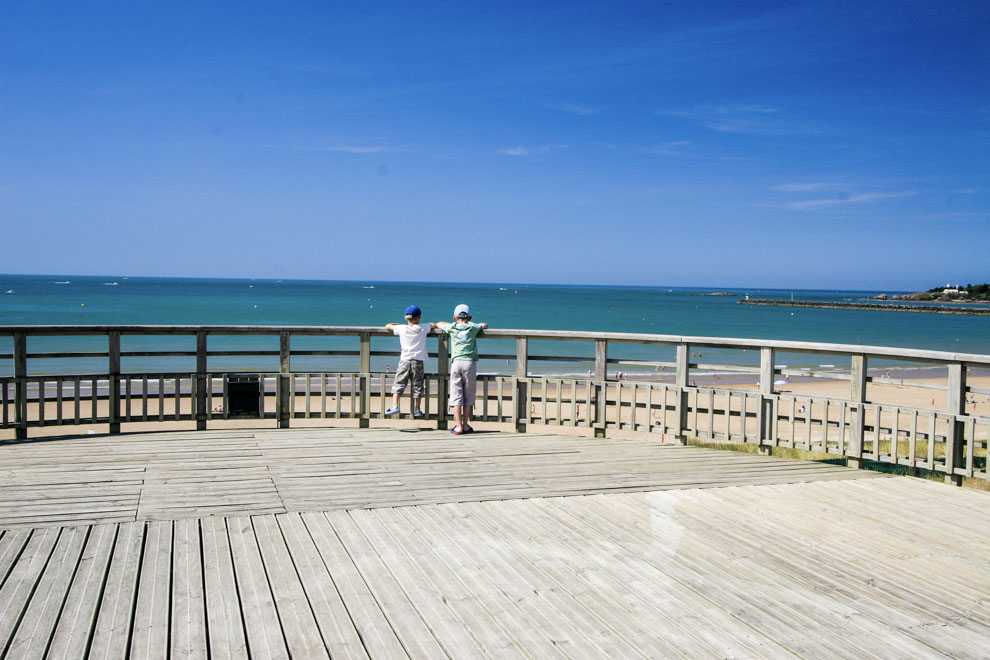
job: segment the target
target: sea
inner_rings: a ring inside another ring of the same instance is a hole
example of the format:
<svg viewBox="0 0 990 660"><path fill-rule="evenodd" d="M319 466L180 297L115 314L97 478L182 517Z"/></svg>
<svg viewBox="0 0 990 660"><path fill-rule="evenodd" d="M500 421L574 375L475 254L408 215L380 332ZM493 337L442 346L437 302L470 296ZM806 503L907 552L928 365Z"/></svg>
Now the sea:
<svg viewBox="0 0 990 660"><path fill-rule="evenodd" d="M253 325L376 326L402 321L405 308L412 304L422 308L424 321L449 321L455 304L470 304L475 319L496 328L618 332L807 341L990 354L990 316L739 305L744 298L828 302L862 302L885 291L572 285L248 279L51 275L0 275L0 325ZM58 361L40 358L29 360L29 373L97 373L105 370L105 360L83 357ZM106 339L101 337L29 338L28 352L106 350ZM515 345L509 340L487 339L480 348L486 355L479 368L487 373L512 373ZM194 360L184 357L124 357L124 372L195 370ZM350 356L301 356L293 359L293 371L356 371L358 358ZM195 349L192 337L123 337L122 351ZM530 355L570 356L590 361L595 351L591 343L533 341ZM610 359L673 361L673 348L617 344L610 347ZM806 370L848 369L848 364L828 355L779 354L777 364ZM692 362L737 365L758 364L758 351L699 349ZM210 350L277 350L277 337L210 337ZM209 370L253 369L278 371L277 359L216 357L210 359ZM293 337L294 350L357 350L355 338ZM374 337L372 370L394 368L397 339ZM535 362L531 364L535 372L583 374L588 362ZM927 366L893 361L874 361L873 369L922 370ZM0 336L0 355L12 353L12 338ZM0 375L12 374L12 359L0 358ZM660 371L655 365L640 371ZM635 374L636 365L623 367Z"/></svg>

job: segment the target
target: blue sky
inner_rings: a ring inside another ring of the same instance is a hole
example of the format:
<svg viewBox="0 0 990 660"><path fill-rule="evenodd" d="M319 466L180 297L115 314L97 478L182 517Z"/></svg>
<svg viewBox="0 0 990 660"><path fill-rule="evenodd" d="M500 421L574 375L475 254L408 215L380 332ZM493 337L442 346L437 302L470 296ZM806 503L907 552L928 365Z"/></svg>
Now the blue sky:
<svg viewBox="0 0 990 660"><path fill-rule="evenodd" d="M646 2L552 3L524 2L75 3L7 2L0 6L0 217L4 235L0 272L81 274L896 289L990 280L990 2Z"/></svg>

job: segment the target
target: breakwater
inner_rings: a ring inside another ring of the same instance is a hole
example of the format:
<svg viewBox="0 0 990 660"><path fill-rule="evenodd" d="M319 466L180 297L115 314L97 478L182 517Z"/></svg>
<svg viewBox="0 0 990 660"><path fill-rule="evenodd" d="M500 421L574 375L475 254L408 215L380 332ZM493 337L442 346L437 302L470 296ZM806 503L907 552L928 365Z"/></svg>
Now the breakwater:
<svg viewBox="0 0 990 660"><path fill-rule="evenodd" d="M982 316L990 316L990 308L982 309L968 307L964 308L950 308L933 305L905 305L870 303L815 302L811 301L790 301L758 299L738 300L736 304L751 305L833 309L855 309L871 311L887 311Z"/></svg>

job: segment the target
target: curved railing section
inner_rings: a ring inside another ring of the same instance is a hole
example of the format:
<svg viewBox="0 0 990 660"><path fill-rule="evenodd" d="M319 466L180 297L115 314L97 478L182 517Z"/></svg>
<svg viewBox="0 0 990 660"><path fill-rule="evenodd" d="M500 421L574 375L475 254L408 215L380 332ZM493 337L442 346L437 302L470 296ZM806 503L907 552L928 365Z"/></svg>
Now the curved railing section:
<svg viewBox="0 0 990 660"><path fill-rule="evenodd" d="M988 480L987 457L990 417L966 413L967 397L990 396L990 390L968 385L971 374L990 371L990 356L900 348L752 339L613 333L489 329L483 333L481 363L500 367L480 373L475 418L524 431L564 426L590 429L601 438L611 430L661 434L679 439L754 444L765 454L780 446L835 455L858 467L868 460L938 472L957 485L965 477ZM26 439L31 428L106 424L114 434L127 424L184 421L204 430L217 419L270 419L287 428L296 420L355 419L362 428L385 416L393 374L379 363L396 360L397 346L391 333L378 327L240 326L4 326L0 332L9 349L0 348L0 429ZM437 333L427 376L426 419L447 428L448 337ZM933 391L930 408L869 400L871 382ZM782 391L780 385L792 378L848 381L847 396L834 398ZM876 368L893 363L936 369L942 379L903 379L876 376ZM829 356L829 369L790 368L779 361L781 355ZM173 362L177 369L143 368ZM352 369L325 367L350 361ZM484 352L489 345L502 352Z"/></svg>

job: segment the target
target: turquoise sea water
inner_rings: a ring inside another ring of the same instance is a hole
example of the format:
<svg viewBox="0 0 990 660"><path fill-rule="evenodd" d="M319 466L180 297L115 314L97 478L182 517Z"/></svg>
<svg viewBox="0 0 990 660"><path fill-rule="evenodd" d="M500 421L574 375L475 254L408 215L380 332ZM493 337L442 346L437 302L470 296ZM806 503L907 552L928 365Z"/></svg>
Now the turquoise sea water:
<svg viewBox="0 0 990 660"><path fill-rule="evenodd" d="M406 305L419 304L427 321L448 320L456 303L470 303L476 321L487 321L492 327L622 332L796 340L914 348L990 354L990 317L869 311L752 306L735 304L744 296L787 300L860 301L876 294L897 292L534 285L502 283L472 284L220 279L0 275L0 325L170 324L347 325L381 325L391 321L400 322ZM124 351L153 346L179 350L192 349L191 338L147 338L124 338ZM531 348L531 353L592 356L592 346L541 342ZM276 347L274 338L211 338L211 348ZM610 356L658 360L672 360L673 350L616 347ZM294 369L352 369L349 357L294 364ZM333 338L295 338L293 348L340 348L345 340ZM703 360L754 364L755 355L713 352ZM188 360L175 358L168 365L136 361L124 369L189 368ZM483 352L509 355L515 351L510 342L491 339L483 347ZM105 350L98 338L75 338L70 344L77 350ZM28 351L54 349L53 339L33 339ZM795 356L802 365L828 363L828 356ZM393 351L394 340L376 337L372 350ZM210 369L235 368L254 365L225 365L219 357L211 360ZM33 363L30 371L59 371L58 366ZM496 359L481 368L508 372ZM373 368L382 369L394 359L376 358ZM0 352L10 352L10 338L0 338ZM0 371L10 373L10 360L2 360ZM711 296L720 291L731 296Z"/></svg>

